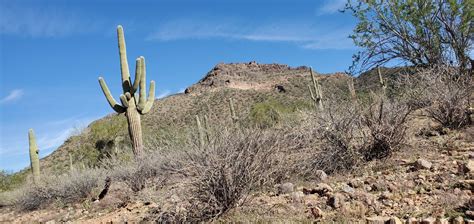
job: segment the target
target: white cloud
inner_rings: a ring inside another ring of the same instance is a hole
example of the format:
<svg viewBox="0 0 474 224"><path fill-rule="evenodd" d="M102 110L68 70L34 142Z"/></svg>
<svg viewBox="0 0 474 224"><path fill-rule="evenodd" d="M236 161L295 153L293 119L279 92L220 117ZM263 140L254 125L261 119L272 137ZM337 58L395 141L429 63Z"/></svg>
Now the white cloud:
<svg viewBox="0 0 474 224"><path fill-rule="evenodd" d="M241 22L220 20L184 19L169 22L160 26L157 31L148 36L147 40L169 41L174 40L201 39L229 39L255 41L280 42L287 42L294 43L302 47L309 49L349 49L354 48L351 41L347 38L352 29L351 27L327 30L323 30L310 24L305 24L300 22L288 23L273 23L257 25L247 24Z"/></svg>
<svg viewBox="0 0 474 224"><path fill-rule="evenodd" d="M1 99L0 98L0 102L1 104L10 102L18 100L24 95L24 91L21 89L13 89L8 95Z"/></svg>
<svg viewBox="0 0 474 224"><path fill-rule="evenodd" d="M42 6L31 6L24 4L20 4L17 2L9 2L3 1L0 6L1 7L0 18L0 34L5 34L21 36L36 37L53 37L64 36L72 34L82 33L93 29L97 29L98 21L84 16L80 18L76 13L63 8L59 8Z"/></svg>
<svg viewBox="0 0 474 224"><path fill-rule="evenodd" d="M347 1L348 0L324 0L324 1L323 5L319 8L317 13L318 15L331 14L336 13L343 9Z"/></svg>

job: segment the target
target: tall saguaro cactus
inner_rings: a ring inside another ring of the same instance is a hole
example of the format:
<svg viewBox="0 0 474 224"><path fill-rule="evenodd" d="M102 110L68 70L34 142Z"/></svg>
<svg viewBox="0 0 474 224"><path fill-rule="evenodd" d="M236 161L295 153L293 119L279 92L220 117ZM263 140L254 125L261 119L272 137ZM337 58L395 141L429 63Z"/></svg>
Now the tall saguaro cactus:
<svg viewBox="0 0 474 224"><path fill-rule="evenodd" d="M145 58L142 56L136 59L136 64L135 79L132 85L131 81L126 51L126 47L123 29L120 25L117 28L118 42L121 70L122 84L123 94L120 95L121 104L117 103L112 95L103 78L99 76L99 83L106 98L111 107L118 113L125 113L128 123L129 134L132 141L132 146L133 152L137 157L143 153L143 144L141 122L140 116L148 113L152 107L155 99L155 82L151 80L148 98L146 96L146 73ZM138 96L134 93L138 92Z"/></svg>
<svg viewBox="0 0 474 224"><path fill-rule="evenodd" d="M323 110L322 97L322 88L318 80L315 77L312 68L310 68L310 73L312 81L313 86L312 88L310 84L309 87L308 85L311 96L311 97L314 102L316 107L320 109L321 111Z"/></svg>
<svg viewBox="0 0 474 224"><path fill-rule="evenodd" d="M36 141L35 135L33 129L29 129L28 138L29 136L29 151L31 167L32 172L33 176L33 180L35 184L38 184L40 180L40 176L39 157L39 151L37 146Z"/></svg>

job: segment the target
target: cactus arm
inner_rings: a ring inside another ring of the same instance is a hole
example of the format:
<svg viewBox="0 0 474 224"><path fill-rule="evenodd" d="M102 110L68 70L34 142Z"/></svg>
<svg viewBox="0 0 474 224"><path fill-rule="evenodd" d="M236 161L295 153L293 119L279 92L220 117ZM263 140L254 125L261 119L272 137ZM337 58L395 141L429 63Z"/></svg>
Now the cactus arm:
<svg viewBox="0 0 474 224"><path fill-rule="evenodd" d="M128 108L129 106L129 104L127 99L125 95L123 94L121 94L120 97L121 102L123 106L123 107Z"/></svg>
<svg viewBox="0 0 474 224"><path fill-rule="evenodd" d="M117 28L118 43L120 59L121 70L122 78L122 82L123 92L130 92L131 88L131 85L130 76L127 58L126 47L123 29L121 25L120 24Z"/></svg>
<svg viewBox="0 0 474 224"><path fill-rule="evenodd" d="M116 102L111 93L105 81L102 77L99 77L99 83L104 94L109 104L117 113L121 113L125 112L125 108Z"/></svg>
<svg viewBox="0 0 474 224"><path fill-rule="evenodd" d="M143 109L141 110L140 111L141 114L145 114L149 112L152 107L155 100L155 82L153 80L150 82L150 86L148 98L146 103Z"/></svg>
<svg viewBox="0 0 474 224"><path fill-rule="evenodd" d="M135 79L133 85L132 94L133 94L138 90L141 78L142 72L141 59L137 57L136 62Z"/></svg>
<svg viewBox="0 0 474 224"><path fill-rule="evenodd" d="M138 108L141 110L143 110L147 102L146 95L146 68L145 59L142 55L140 58L141 62L140 64L141 70L140 68L141 73L141 77L139 85L139 95Z"/></svg>

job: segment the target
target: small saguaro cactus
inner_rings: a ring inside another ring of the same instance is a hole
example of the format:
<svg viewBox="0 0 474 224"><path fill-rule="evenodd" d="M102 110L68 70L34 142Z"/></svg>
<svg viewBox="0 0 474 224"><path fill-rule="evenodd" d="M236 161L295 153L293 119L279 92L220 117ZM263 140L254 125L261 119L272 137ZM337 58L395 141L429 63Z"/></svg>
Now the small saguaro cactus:
<svg viewBox="0 0 474 224"><path fill-rule="evenodd" d="M39 156L39 151L37 146L36 141L35 135L33 129L29 129L28 138L29 136L29 151L31 167L32 172L33 176L33 180L35 184L38 184L40 180L40 175Z"/></svg>
<svg viewBox="0 0 474 224"><path fill-rule="evenodd" d="M382 88L383 94L385 97L386 95L386 88L387 90L386 81L383 79L382 74L379 66L378 68L377 66L377 70L379 78L379 82Z"/></svg>
<svg viewBox="0 0 474 224"><path fill-rule="evenodd" d="M117 27L118 43L121 69L121 73L123 94L120 95L121 105L116 102L105 82L103 78L99 76L99 83L106 98L111 107L118 113L124 113L127 119L129 134L132 141L132 147L134 155L139 157L143 152L143 144L141 122L140 116L148 113L152 107L155 99L155 82L151 80L148 98L146 96L146 73L145 58L142 56L136 59L136 64L135 79L132 85L131 81L126 51L126 47L123 29L120 25ZM134 93L138 92L138 96Z"/></svg>
<svg viewBox="0 0 474 224"><path fill-rule="evenodd" d="M201 124L201 123L200 119L198 115L195 116L195 117L198 133L199 141L199 145L200 149L203 149L205 144L205 132Z"/></svg>
<svg viewBox="0 0 474 224"><path fill-rule="evenodd" d="M232 118L233 123L237 123L238 119L238 118L235 111L233 100L231 97L229 100L229 105L231 116L231 120Z"/></svg>
<svg viewBox="0 0 474 224"><path fill-rule="evenodd" d="M353 77L350 77L348 81L348 87L350 94L351 98L353 101L357 101L356 91L355 90Z"/></svg>
<svg viewBox="0 0 474 224"><path fill-rule="evenodd" d="M315 77L312 68L310 68L310 73L312 81L313 87L310 86L312 85L308 85L312 100L314 101L316 107L320 109L321 111L323 110L322 97L322 88L318 80Z"/></svg>

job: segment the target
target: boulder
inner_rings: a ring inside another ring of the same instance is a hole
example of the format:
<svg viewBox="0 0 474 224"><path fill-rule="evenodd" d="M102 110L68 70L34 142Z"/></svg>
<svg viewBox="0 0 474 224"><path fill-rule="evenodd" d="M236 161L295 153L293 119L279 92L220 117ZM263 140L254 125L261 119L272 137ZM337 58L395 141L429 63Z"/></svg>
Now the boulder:
<svg viewBox="0 0 474 224"><path fill-rule="evenodd" d="M289 182L281 184L279 184L275 187L277 188L277 193L280 194L288 194L294 192L294 184Z"/></svg>
<svg viewBox="0 0 474 224"><path fill-rule="evenodd" d="M429 169L427 170L431 169L432 165L432 163L424 159L420 159L422 158L418 159L415 163L415 168L418 170L425 169Z"/></svg>

